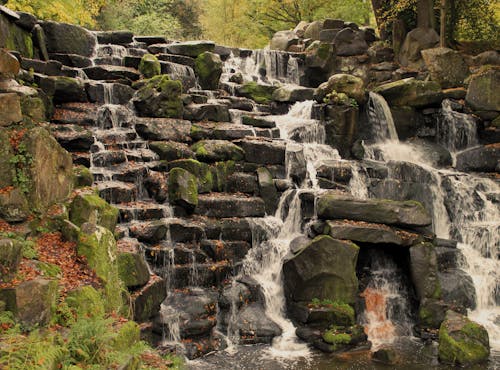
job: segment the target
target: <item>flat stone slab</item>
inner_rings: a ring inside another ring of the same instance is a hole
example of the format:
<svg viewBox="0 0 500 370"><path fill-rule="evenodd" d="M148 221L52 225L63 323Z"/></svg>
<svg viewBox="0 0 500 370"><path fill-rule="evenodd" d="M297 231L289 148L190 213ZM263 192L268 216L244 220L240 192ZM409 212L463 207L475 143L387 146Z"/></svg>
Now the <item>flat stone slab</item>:
<svg viewBox="0 0 500 370"><path fill-rule="evenodd" d="M225 194L212 194L208 195L200 195L198 198L198 205L194 213L210 217L222 218L231 217L237 217L241 218L246 217L265 217L265 203L261 198L253 197L247 197Z"/></svg>
<svg viewBox="0 0 500 370"><path fill-rule="evenodd" d="M396 201L384 199L369 199L363 200L337 194L327 193L319 197L317 203L317 213L319 218L328 220L335 219L343 219L379 223L390 225L396 225L405 227L423 226L427 226L432 223L432 219L421 203L414 201Z"/></svg>
<svg viewBox="0 0 500 370"><path fill-rule="evenodd" d="M95 80L112 80L127 79L135 81L140 79L140 73L132 68L118 66L104 65L100 65L98 66L87 67L83 69L83 70L90 79Z"/></svg>
<svg viewBox="0 0 500 370"><path fill-rule="evenodd" d="M419 235L401 230L394 229L385 225L356 221L327 221L327 233L335 239L339 239L350 240L356 242L375 244L392 244L400 246L411 246L419 239Z"/></svg>

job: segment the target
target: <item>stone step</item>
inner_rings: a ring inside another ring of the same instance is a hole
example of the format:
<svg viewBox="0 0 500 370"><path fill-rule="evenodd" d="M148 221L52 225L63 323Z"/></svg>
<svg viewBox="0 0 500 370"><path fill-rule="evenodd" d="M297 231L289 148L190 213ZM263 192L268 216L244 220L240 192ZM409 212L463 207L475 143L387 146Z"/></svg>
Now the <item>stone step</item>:
<svg viewBox="0 0 500 370"><path fill-rule="evenodd" d="M211 258L215 261L219 261L228 260L233 264L241 262L251 248L251 244L245 241L234 241L212 240L201 240L201 249Z"/></svg>
<svg viewBox="0 0 500 370"><path fill-rule="evenodd" d="M112 128L104 130L94 130L94 135L99 142L110 145L117 143L122 143L132 141L137 138L137 134L135 130L130 128L123 128L117 127L119 128Z"/></svg>
<svg viewBox="0 0 500 370"><path fill-rule="evenodd" d="M163 267L168 268L169 265L189 265L195 263L201 264L213 262L202 249L201 250L198 244L182 243L174 243L163 241L153 246L144 245L146 259L152 264L157 267Z"/></svg>
<svg viewBox="0 0 500 370"><path fill-rule="evenodd" d="M121 164L127 161L127 156L124 150L104 150L92 154L92 162L93 166L98 167L108 167L112 165Z"/></svg>
<svg viewBox="0 0 500 370"><path fill-rule="evenodd" d="M134 36L134 40L135 42L144 43L147 45L149 45L161 43L167 43L167 39L163 36Z"/></svg>
<svg viewBox="0 0 500 370"><path fill-rule="evenodd" d="M184 119L192 121L202 121L225 122L230 122L231 120L228 107L226 105L218 103L209 103L205 104L190 104L184 108Z"/></svg>
<svg viewBox="0 0 500 370"><path fill-rule="evenodd" d="M193 58L186 56L171 54L166 53L163 53L156 55L158 59L162 61L171 62L188 66L192 68L194 68L195 62L194 58Z"/></svg>
<svg viewBox="0 0 500 370"><path fill-rule="evenodd" d="M226 279L233 274L233 268L228 261L221 261L219 262L213 263L177 265L172 269L173 271L163 268L153 267L153 271L160 276L171 281L171 288L180 289L194 286L199 287L210 287L219 286Z"/></svg>
<svg viewBox="0 0 500 370"><path fill-rule="evenodd" d="M119 164L107 167L97 168L93 167L93 173L95 181L117 181L133 183L140 181L147 176L148 170L143 163L124 162L124 163Z"/></svg>
<svg viewBox="0 0 500 370"><path fill-rule="evenodd" d="M117 181L105 181L98 184L97 189L98 187L99 196L104 199L109 203L113 204L124 203L134 202L137 198L138 189L134 184Z"/></svg>
<svg viewBox="0 0 500 370"><path fill-rule="evenodd" d="M56 139L62 147L71 152L74 151L89 151L94 141L93 135L91 131L84 128L78 125L72 124L51 124L49 127L52 134Z"/></svg>
<svg viewBox="0 0 500 370"><path fill-rule="evenodd" d="M172 212L169 207L165 205L159 204L149 201L140 201L138 202L126 203L117 205L119 212L119 221L122 223L126 223L139 220L139 221L154 220L165 218L170 216Z"/></svg>
<svg viewBox="0 0 500 370"><path fill-rule="evenodd" d="M88 67L92 65L92 60L89 58L80 55L74 54L51 53L50 52L49 56L51 60L54 60L59 62L66 66L70 67L79 68L83 68Z"/></svg>
<svg viewBox="0 0 500 370"><path fill-rule="evenodd" d="M128 31L103 31L99 32L96 32L97 39L99 44L110 44L125 45L133 42L134 36L132 32Z"/></svg>
<svg viewBox="0 0 500 370"><path fill-rule="evenodd" d="M94 65L99 66L103 65L118 66L122 66L124 65L122 57L106 56L108 57L101 57L95 58L93 59L94 63Z"/></svg>
<svg viewBox="0 0 500 370"><path fill-rule="evenodd" d="M88 81L90 82L86 82L85 87L89 101L91 102L104 104L105 103L111 104L124 105L128 103L136 91L129 86L125 84L119 83L105 83L93 81Z"/></svg>
<svg viewBox="0 0 500 370"><path fill-rule="evenodd" d="M212 194L198 196L198 204L195 210L195 213L200 215L219 218L234 217L238 217L242 218L247 217L265 217L265 204L262 198L250 197L241 195L222 193L210 193Z"/></svg>
<svg viewBox="0 0 500 370"><path fill-rule="evenodd" d="M204 225L197 222L176 218L165 218L160 220L137 222L133 222L124 226L128 227L131 236L136 238L142 242L154 245L165 240L170 243L175 242L188 243L198 242L204 238Z"/></svg>
<svg viewBox="0 0 500 370"><path fill-rule="evenodd" d="M95 80L107 80L111 81L116 80L128 80L135 81L140 79L140 73L134 69L120 66L106 65L102 65L98 66L94 66L83 68L83 70L90 79Z"/></svg>
<svg viewBox="0 0 500 370"><path fill-rule="evenodd" d="M97 121L97 110L95 104L87 103L66 103L55 107L51 122L55 123L66 124L74 124L80 126L95 126Z"/></svg>

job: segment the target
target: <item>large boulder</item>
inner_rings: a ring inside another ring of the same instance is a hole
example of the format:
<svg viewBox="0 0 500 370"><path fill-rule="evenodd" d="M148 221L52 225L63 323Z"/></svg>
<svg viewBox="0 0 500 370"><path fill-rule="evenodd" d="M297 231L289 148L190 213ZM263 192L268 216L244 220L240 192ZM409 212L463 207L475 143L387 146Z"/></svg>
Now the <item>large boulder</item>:
<svg viewBox="0 0 500 370"><path fill-rule="evenodd" d="M82 27L63 23L59 23L51 21L46 21L41 23L43 29L45 34L47 45L47 51L50 53L77 54L87 57L91 57L93 55L96 44L96 37L90 32Z"/></svg>
<svg viewBox="0 0 500 370"><path fill-rule="evenodd" d="M456 311L466 314L467 309L475 309L476 305L476 292L472 278L464 271L455 267L454 269L449 269L444 272L439 272L438 276L442 293L442 299Z"/></svg>
<svg viewBox="0 0 500 370"><path fill-rule="evenodd" d="M395 201L383 199L372 199L362 200L356 199L343 195L339 195L332 193L327 193L318 197L317 204L317 214L320 219L348 219L356 221L362 221L407 227L422 226L426 226L432 224L432 219L421 203L414 201Z"/></svg>
<svg viewBox="0 0 500 370"><path fill-rule="evenodd" d="M414 78L405 79L381 85L374 89L373 91L380 94L386 99L390 106L401 106L424 107L431 105L439 105L443 99L443 96L440 85L434 81L421 81Z"/></svg>
<svg viewBox="0 0 500 370"><path fill-rule="evenodd" d="M185 41L187 42L173 43L168 45L167 48L168 52L172 54L177 54L195 58L201 54L205 52L212 52L215 48L215 43L211 41Z"/></svg>
<svg viewBox="0 0 500 370"><path fill-rule="evenodd" d="M421 52L427 68L430 72L432 80L438 82L442 88L446 88L459 87L463 85L464 81L468 75L469 69L462 55L457 51L451 49L439 47L441 48L426 49Z"/></svg>
<svg viewBox="0 0 500 370"><path fill-rule="evenodd" d="M273 92L272 96L273 100L280 102L294 103L300 101L312 100L314 93L314 89L309 88L295 85L283 85Z"/></svg>
<svg viewBox="0 0 500 370"><path fill-rule="evenodd" d="M262 104L271 103L272 99L273 92L278 88L271 85L267 85L259 84L255 82L249 82L237 88L237 94L240 96L246 97L251 99L258 103Z"/></svg>
<svg viewBox="0 0 500 370"><path fill-rule="evenodd" d="M167 289L166 281L154 275L145 286L131 294L131 298L133 313L133 318L135 321L142 322L147 321L159 312L161 304L166 297Z"/></svg>
<svg viewBox="0 0 500 370"><path fill-rule="evenodd" d="M220 77L222 73L222 67L223 65L219 55L209 52L203 52L196 58L195 63L195 72L199 78L199 82L202 88L209 90L214 90L218 89Z"/></svg>
<svg viewBox="0 0 500 370"><path fill-rule="evenodd" d="M291 45L298 45L299 39L295 31L286 30L284 31L279 31L274 34L271 40L270 45L270 50L276 50L287 51Z"/></svg>
<svg viewBox="0 0 500 370"><path fill-rule="evenodd" d="M484 110L487 111L500 111L500 94L498 94L498 86L500 86L500 67L494 67L488 68L484 71L472 76L470 80L466 98L466 102L474 109L480 111Z"/></svg>
<svg viewBox="0 0 500 370"><path fill-rule="evenodd" d="M490 352L488 333L484 327L470 320L466 317L452 311L448 311L445 320L442 324L439 331L439 360L442 362L465 367L478 363L484 362L488 360Z"/></svg>
<svg viewBox="0 0 500 370"><path fill-rule="evenodd" d="M285 287L285 293L288 303L297 302L310 302L315 298L321 300L331 300L350 304L354 303L358 289L358 281L356 275L356 266L359 247L350 242L337 240L327 236L318 236L297 254L284 263L283 268Z"/></svg>
<svg viewBox="0 0 500 370"><path fill-rule="evenodd" d="M145 139L157 141L164 140L169 140L179 142L183 142L190 141L191 122L186 120L169 118L142 118L136 120L135 128L138 134Z"/></svg>
<svg viewBox="0 0 500 370"><path fill-rule="evenodd" d="M145 81L143 86L137 91L132 101L138 112L139 116L144 117L169 118L181 118L183 114L183 105L181 97L182 91L182 82L175 80L171 80L168 75L160 75Z"/></svg>
<svg viewBox="0 0 500 370"><path fill-rule="evenodd" d="M236 319L235 328L238 332L241 344L253 344L262 343L271 344L273 338L282 334L282 329L273 321L266 316L264 309L260 303L251 303L240 310L237 315Z"/></svg>
<svg viewBox="0 0 500 370"><path fill-rule="evenodd" d="M475 148L468 149L457 154L456 163L456 168L461 171L493 172L498 171L498 165L500 162L500 144L491 144L486 146L482 146Z"/></svg>
<svg viewBox="0 0 500 370"><path fill-rule="evenodd" d="M71 155L61 147L50 133L45 128L37 127L26 132L22 140L26 151L25 155L31 157L31 164L28 174L31 181L28 197L32 207L44 209L52 204L63 200L71 193L73 186L73 164Z"/></svg>
<svg viewBox="0 0 500 370"><path fill-rule="evenodd" d="M0 188L4 188L13 185L13 179L12 175L15 170L14 165L10 160L14 154L13 149L10 144L10 136L8 130L4 128L0 128Z"/></svg>
<svg viewBox="0 0 500 370"><path fill-rule="evenodd" d="M353 75L347 74L335 74L330 77L327 82L323 83L316 90L315 94L321 101L328 94L335 90L338 93L344 93L351 98L355 99L358 104L363 104L366 100L366 91L364 85L364 83L362 79Z"/></svg>
<svg viewBox="0 0 500 370"><path fill-rule="evenodd" d="M314 41L306 50L306 67L313 69L313 74L316 69L324 73L328 73L334 68L335 64L335 50L334 46L330 43L326 43L318 41ZM318 80L325 81L321 78L316 78L315 81Z"/></svg>
<svg viewBox="0 0 500 370"><path fill-rule="evenodd" d="M202 140L193 145L191 148L195 154L197 159L201 161L208 162L217 162L230 160L237 161L241 161L244 157L244 151L240 147L236 145L231 142L223 140Z"/></svg>
<svg viewBox="0 0 500 370"><path fill-rule="evenodd" d="M311 23L305 28L304 36L302 36L306 39L317 40L319 40L321 31L323 30L323 22L321 21L315 21Z"/></svg>
<svg viewBox="0 0 500 370"><path fill-rule="evenodd" d="M206 193L211 192L214 186L214 174L207 163L200 162L194 159L178 159L180 160L175 160L168 163L168 169L171 170L174 168L181 168L185 170L190 172L196 178L198 186L198 193ZM221 165L224 162L220 162Z"/></svg>
<svg viewBox="0 0 500 370"><path fill-rule="evenodd" d="M351 28L344 28L337 33L335 37L334 42L336 50L336 54L339 56L349 56L360 55L366 53L368 49L368 45L365 39L365 35L363 31L354 30Z"/></svg>
<svg viewBox="0 0 500 370"><path fill-rule="evenodd" d="M34 46L32 37L30 32L17 25L3 12L0 15L0 47L19 52L24 57L29 58L33 58L34 54Z"/></svg>
<svg viewBox="0 0 500 370"><path fill-rule="evenodd" d="M136 288L144 285L148 283L150 276L149 268L144 256L144 253L138 250L133 251L119 253L117 257L118 271L120 278L127 288Z"/></svg>
<svg viewBox="0 0 500 370"><path fill-rule="evenodd" d="M439 43L439 36L435 30L431 28L416 28L408 33L399 53L399 61L403 66L418 69L423 68L425 64L422 58L421 51L427 49L436 47Z"/></svg>
<svg viewBox="0 0 500 370"><path fill-rule="evenodd" d="M139 71L143 74L145 78L151 78L157 75L161 75L161 66L159 61L157 57L151 54L145 54L141 59L138 67Z"/></svg>
<svg viewBox="0 0 500 370"><path fill-rule="evenodd" d="M114 231L117 223L119 213L118 209L108 204L105 200L94 194L79 194L72 200L69 210L69 217L71 222L78 226L80 226L87 222L91 222L106 228L111 231Z"/></svg>

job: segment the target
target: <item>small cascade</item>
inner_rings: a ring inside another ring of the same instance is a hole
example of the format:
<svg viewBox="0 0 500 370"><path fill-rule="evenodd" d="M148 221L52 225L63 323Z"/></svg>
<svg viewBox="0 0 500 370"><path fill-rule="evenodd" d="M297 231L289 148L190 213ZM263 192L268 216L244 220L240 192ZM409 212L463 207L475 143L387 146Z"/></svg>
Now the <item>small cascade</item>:
<svg viewBox="0 0 500 370"><path fill-rule="evenodd" d="M445 99L442 104L441 115L441 119L439 119L437 129L438 129L437 136L439 143L446 147L452 154L465 149L478 145L477 128L477 124L475 118L471 115L454 111L451 100Z"/></svg>
<svg viewBox="0 0 500 370"><path fill-rule="evenodd" d="M392 141L397 142L399 140L390 108L386 100L380 95L373 92L369 92L368 110L369 118L373 128L374 139L376 142L387 141Z"/></svg>
<svg viewBox="0 0 500 370"><path fill-rule="evenodd" d="M97 46L95 56L93 59L94 65L108 65L123 66L123 58L128 55L128 51L126 47L120 45L108 44L101 44Z"/></svg>
<svg viewBox="0 0 500 370"><path fill-rule="evenodd" d="M390 258L384 254L377 251L377 253L370 253L371 264L369 274L369 283L361 295L364 298L366 306L364 316L362 320L365 327L365 331L369 339L372 343L372 352L384 346L392 344L400 337L407 337L412 335L412 321L409 314L410 308L407 288L402 283L402 272Z"/></svg>

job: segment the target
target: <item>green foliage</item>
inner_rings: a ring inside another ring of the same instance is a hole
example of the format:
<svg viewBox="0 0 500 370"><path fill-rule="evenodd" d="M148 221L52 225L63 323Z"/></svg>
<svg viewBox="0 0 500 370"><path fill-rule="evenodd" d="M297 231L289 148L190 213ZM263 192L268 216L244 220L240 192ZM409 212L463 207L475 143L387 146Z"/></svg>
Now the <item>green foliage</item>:
<svg viewBox="0 0 500 370"><path fill-rule="evenodd" d="M23 241L22 252L23 257L29 259L37 259L38 257L38 253L35 247L35 243L34 242L30 240L25 240L27 241Z"/></svg>
<svg viewBox="0 0 500 370"><path fill-rule="evenodd" d="M15 168L12 175L14 185L20 189L24 193L28 193L30 190L30 180L29 171L33 161L32 157L27 150L25 144L21 143L17 147L16 154L9 159L9 161Z"/></svg>

